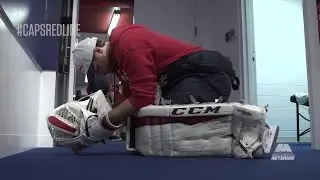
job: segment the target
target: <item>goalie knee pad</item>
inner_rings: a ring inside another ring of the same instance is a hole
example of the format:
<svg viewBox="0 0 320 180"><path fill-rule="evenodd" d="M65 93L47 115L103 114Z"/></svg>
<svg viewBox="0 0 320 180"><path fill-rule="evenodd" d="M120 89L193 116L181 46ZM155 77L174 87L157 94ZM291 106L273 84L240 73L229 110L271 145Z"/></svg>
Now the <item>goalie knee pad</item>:
<svg viewBox="0 0 320 180"><path fill-rule="evenodd" d="M111 108L110 104L107 101L102 91L100 90L82 101L78 101L70 102L60 106L50 113L47 119L48 128L55 143L60 145L64 147L75 148L84 147L92 145L102 141L112 135L116 129L117 129L122 125L116 126L109 122L110 128L106 129L101 125L103 120L108 122L108 117L107 115Z"/></svg>

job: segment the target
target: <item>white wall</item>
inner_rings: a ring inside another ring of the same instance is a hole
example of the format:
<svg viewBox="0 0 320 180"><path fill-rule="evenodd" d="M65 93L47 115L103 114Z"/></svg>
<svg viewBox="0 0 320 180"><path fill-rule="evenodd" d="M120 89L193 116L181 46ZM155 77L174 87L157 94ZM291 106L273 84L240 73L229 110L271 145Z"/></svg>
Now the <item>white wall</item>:
<svg viewBox="0 0 320 180"><path fill-rule="evenodd" d="M52 147L53 143L51 136L47 127L47 123L46 118L49 113L54 109L55 101L55 91L56 72L54 71L43 71L41 72L40 81L39 101L38 106L39 104L38 121L38 141L37 146L40 147Z"/></svg>
<svg viewBox="0 0 320 180"><path fill-rule="evenodd" d="M320 151L320 109L319 111L320 103L320 98L319 94L320 90L320 60L319 62L320 56L320 47L318 25L317 10L316 1L305 0L303 1L304 13L305 24L306 36L307 58L308 82L309 98L311 110L311 123L312 143L312 147Z"/></svg>
<svg viewBox="0 0 320 180"><path fill-rule="evenodd" d="M46 122L46 117L49 112L54 109L55 91L56 72L52 71L41 71L35 65L17 40L9 30L1 19L0 20L0 76L0 112L1 116L0 121L0 142L1 146L0 151L0 157L2 157L24 151L25 150L36 147L52 147L52 139L47 129Z"/></svg>
<svg viewBox="0 0 320 180"><path fill-rule="evenodd" d="M38 122L39 98L40 88L40 76L41 74L10 32L5 26L1 26L3 27L0 31L0 95L0 112L1 116L0 121L0 142L1 146L0 151L0 156L11 154L22 151L29 148L37 146ZM3 21L0 18L0 24L4 25Z"/></svg>
<svg viewBox="0 0 320 180"><path fill-rule="evenodd" d="M305 39L302 0L269 0L267 1L253 1L254 38L256 61L257 101L259 106L263 106L269 103L268 120L270 124L279 125L280 129L279 137L296 138L296 105L290 102L290 96L296 93L304 93L308 92ZM309 127L310 123L301 119L300 132ZM304 116L309 117L308 110L301 108L301 112ZM302 137L310 137L310 133Z"/></svg>
<svg viewBox="0 0 320 180"><path fill-rule="evenodd" d="M135 24L142 24L147 26L155 31L160 32L178 39L192 43L195 43L195 38L194 34L195 26L195 0L162 0L158 1L150 0L135 0L134 5L134 18Z"/></svg>

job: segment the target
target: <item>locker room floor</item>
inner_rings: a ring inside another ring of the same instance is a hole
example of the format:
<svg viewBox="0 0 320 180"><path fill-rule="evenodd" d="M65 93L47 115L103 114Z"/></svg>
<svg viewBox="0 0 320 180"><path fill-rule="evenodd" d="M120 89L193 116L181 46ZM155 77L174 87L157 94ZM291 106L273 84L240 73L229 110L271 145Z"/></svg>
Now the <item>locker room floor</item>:
<svg viewBox="0 0 320 180"><path fill-rule="evenodd" d="M125 150L124 143L120 141L113 142L111 141L104 145L98 145L89 149L81 155L73 155L69 150L60 148L39 148L30 150L0 159L0 165L1 179L16 180L26 179L39 180L98 180L103 179L122 180L126 180L134 178L141 180L151 179L154 180L185 180L214 179L218 180L245 179L276 180L280 179L301 180L319 180L320 174L320 151L312 150L309 143L297 144L290 144L292 150L295 155L295 160L291 161L273 161L270 156L264 159L244 160L229 158L175 158L145 157L128 153Z"/></svg>

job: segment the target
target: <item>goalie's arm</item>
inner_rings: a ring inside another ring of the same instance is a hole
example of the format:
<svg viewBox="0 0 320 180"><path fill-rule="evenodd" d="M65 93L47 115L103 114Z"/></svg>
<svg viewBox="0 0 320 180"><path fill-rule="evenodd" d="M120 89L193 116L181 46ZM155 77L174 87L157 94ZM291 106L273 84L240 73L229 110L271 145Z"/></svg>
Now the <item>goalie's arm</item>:
<svg viewBox="0 0 320 180"><path fill-rule="evenodd" d="M124 57L121 62L117 62L122 65L122 67L127 74L129 78L130 90L130 96L119 105L108 113L110 123L117 123L122 122L129 117L133 115L140 109L153 103L156 95L156 70L154 62L154 49L149 47L145 47L143 48L136 48L132 50L128 51L126 50L122 52Z"/></svg>
<svg viewBox="0 0 320 180"><path fill-rule="evenodd" d="M134 115L137 111L133 106L128 99L126 99L120 104L112 110L110 111L109 111L108 115L109 121L113 124L120 124L124 122L130 116Z"/></svg>

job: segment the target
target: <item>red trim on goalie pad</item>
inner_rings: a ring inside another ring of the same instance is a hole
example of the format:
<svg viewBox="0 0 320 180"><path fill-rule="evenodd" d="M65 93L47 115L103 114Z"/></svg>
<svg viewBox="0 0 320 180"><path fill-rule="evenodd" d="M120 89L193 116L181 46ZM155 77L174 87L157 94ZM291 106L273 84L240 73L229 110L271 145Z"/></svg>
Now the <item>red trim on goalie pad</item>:
<svg viewBox="0 0 320 180"><path fill-rule="evenodd" d="M145 126L163 125L173 123L179 123L188 125L192 125L205 122L218 118L224 117L226 116L216 116L212 117L208 116L204 116L204 117L199 116L197 117L131 117L132 125L136 128L144 126Z"/></svg>
<svg viewBox="0 0 320 180"><path fill-rule="evenodd" d="M54 126L56 126L57 127L73 133L77 132L76 131L76 129L61 121L56 117L55 116L51 116L49 117L48 118L48 122Z"/></svg>

